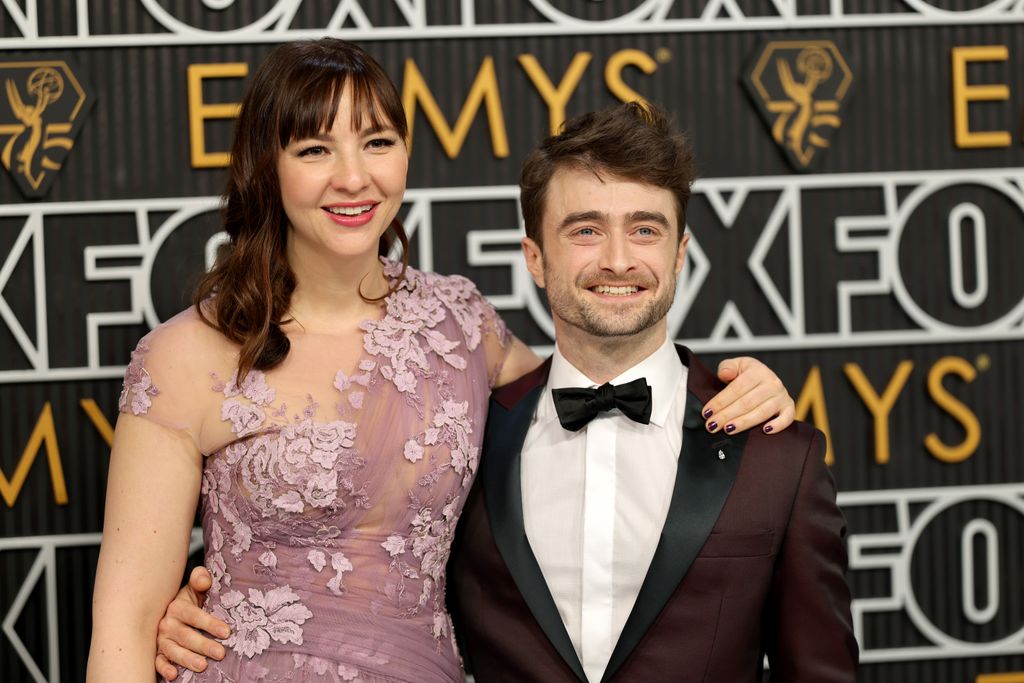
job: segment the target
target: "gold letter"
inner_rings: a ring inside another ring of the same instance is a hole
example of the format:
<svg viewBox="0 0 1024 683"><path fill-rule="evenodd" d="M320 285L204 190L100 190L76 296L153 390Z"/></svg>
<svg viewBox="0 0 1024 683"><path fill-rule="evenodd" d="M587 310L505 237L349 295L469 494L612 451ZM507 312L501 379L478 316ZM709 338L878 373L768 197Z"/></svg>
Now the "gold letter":
<svg viewBox="0 0 1024 683"><path fill-rule="evenodd" d="M875 440L875 461L879 464L888 463L890 458L890 448L888 416L899 394L906 382L913 368L913 361L906 360L900 362L882 396L879 397L859 366L854 363L844 364L844 371L863 401L874 417Z"/></svg>
<svg viewBox="0 0 1024 683"><path fill-rule="evenodd" d="M42 445L45 443L55 501L57 505L67 505L68 497L57 440L56 431L50 403L46 401L40 416L10 480L0 470L0 494L9 508L13 507Z"/></svg>
<svg viewBox="0 0 1024 683"><path fill-rule="evenodd" d="M229 119L238 117L240 103L205 104L203 100L202 87L204 78L244 78L248 73L248 63L232 63L192 64L187 67L189 122L191 149L191 163L194 168L203 168L226 167L229 162L229 152L207 152L205 145L205 137L204 122L209 119Z"/></svg>
<svg viewBox="0 0 1024 683"><path fill-rule="evenodd" d="M810 370L795 406L796 420L804 420L809 412L812 416L812 423L825 434L827 447L825 461L827 465L832 465L835 460L831 439L824 391L821 376L820 366L815 365Z"/></svg>
<svg viewBox="0 0 1024 683"><path fill-rule="evenodd" d="M458 155L481 103L484 103L490 128L493 153L498 158L509 157L509 147L493 60L486 56L480 67L458 117L454 129L450 128L422 75L412 59L406 59L402 98L409 129L409 146L411 150L416 106L417 102L421 105L424 113L438 136L447 155L453 159Z"/></svg>
<svg viewBox="0 0 1024 683"><path fill-rule="evenodd" d="M605 70L605 78L608 89L621 101L626 102L639 101L646 104L646 100L640 95L626 85L622 78L622 69L627 66L635 66L648 75L656 71L657 63L650 56L640 50L632 49L624 49L612 55L607 62Z"/></svg>
<svg viewBox="0 0 1024 683"><path fill-rule="evenodd" d="M99 408L93 399L80 399L80 406L87 415L108 446L112 448L113 433L113 429L105 416Z"/></svg>
<svg viewBox="0 0 1024 683"><path fill-rule="evenodd" d="M556 89L534 56L530 54L524 54L519 56L518 60L549 108L549 127L551 136L557 134L566 118L565 109L567 103L583 75L593 56L588 52L580 52L575 55L560 83Z"/></svg>
<svg viewBox="0 0 1024 683"><path fill-rule="evenodd" d="M970 101L996 101L1009 99L1010 94L1008 86L1001 84L967 85L967 63L978 61L1006 61L1008 57L1008 48L1002 45L987 46L955 47L952 50L952 69L953 105L955 143L959 148L1007 147L1011 146L1011 134L1006 131L989 131L977 132L969 130L969 116L968 110Z"/></svg>
<svg viewBox="0 0 1024 683"><path fill-rule="evenodd" d="M963 442L955 446L948 446L941 441L935 433L929 433L925 438L924 443L929 452L936 458L946 463L957 463L965 460L973 455L980 441L981 430L979 422L975 414L946 390L942 382L945 375L955 373L969 383L975 379L976 371L972 365L961 357L942 357L931 369L928 376L928 390L935 403L958 421L963 427L966 433Z"/></svg>
<svg viewBox="0 0 1024 683"><path fill-rule="evenodd" d="M1024 683L1024 671L1019 672L984 674L978 674L974 683Z"/></svg>

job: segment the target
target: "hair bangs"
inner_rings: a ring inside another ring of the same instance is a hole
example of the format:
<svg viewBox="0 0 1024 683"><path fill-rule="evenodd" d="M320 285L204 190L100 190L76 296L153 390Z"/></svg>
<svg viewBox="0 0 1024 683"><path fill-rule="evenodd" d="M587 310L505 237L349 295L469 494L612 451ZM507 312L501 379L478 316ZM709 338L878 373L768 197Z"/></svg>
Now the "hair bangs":
<svg viewBox="0 0 1024 683"><path fill-rule="evenodd" d="M334 70L316 64L317 71L296 85L288 97L280 97L279 106L278 137L281 149L294 140L315 137L331 129L337 116L341 96L348 88L352 101L351 119L349 123L353 130L360 131L367 125L375 130L395 129L402 138L407 138L407 124L400 104L395 97L388 97L388 93L380 93L371 73L349 70Z"/></svg>
<svg viewBox="0 0 1024 683"><path fill-rule="evenodd" d="M351 85L353 111L351 124L355 130L361 130L364 126L364 117L372 129L377 130L394 129L404 140L407 136L407 126L405 116L400 104L396 107L394 102L387 97L387 93L382 93L370 74L352 74Z"/></svg>
<svg viewBox="0 0 1024 683"><path fill-rule="evenodd" d="M347 79L347 73L329 74L325 70L309 74L310 77L294 83L292 87L278 97L277 127L279 144L282 149L294 140L315 137L331 128L336 117L340 98Z"/></svg>

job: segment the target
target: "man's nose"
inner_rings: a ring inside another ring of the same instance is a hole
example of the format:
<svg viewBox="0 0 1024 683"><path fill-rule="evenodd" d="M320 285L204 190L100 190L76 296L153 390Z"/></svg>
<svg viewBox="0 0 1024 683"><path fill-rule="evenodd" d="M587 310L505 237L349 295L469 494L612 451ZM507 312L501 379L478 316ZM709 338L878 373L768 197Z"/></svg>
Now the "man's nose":
<svg viewBox="0 0 1024 683"><path fill-rule="evenodd" d="M627 272L633 267L633 258L632 251L628 236L612 233L603 243L598 266L604 270L619 274Z"/></svg>

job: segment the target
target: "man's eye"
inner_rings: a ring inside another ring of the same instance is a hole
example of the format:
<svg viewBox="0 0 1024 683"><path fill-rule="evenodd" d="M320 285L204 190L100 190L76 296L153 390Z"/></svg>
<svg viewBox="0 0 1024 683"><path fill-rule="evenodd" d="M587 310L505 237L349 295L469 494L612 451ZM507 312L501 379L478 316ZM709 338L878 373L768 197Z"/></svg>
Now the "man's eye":
<svg viewBox="0 0 1024 683"><path fill-rule="evenodd" d="M576 234L579 236L592 236L596 234L596 232L593 228L585 227L586 228L581 228L577 230Z"/></svg>
<svg viewBox="0 0 1024 683"><path fill-rule="evenodd" d="M652 228L647 226L638 228L637 233L642 236L649 237L655 236L658 233Z"/></svg>

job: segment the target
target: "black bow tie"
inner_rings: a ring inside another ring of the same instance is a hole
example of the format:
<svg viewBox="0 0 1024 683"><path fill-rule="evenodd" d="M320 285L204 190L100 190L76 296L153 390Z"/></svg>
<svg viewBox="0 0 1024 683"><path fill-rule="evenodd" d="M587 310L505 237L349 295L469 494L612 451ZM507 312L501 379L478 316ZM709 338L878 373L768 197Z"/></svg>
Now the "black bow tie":
<svg viewBox="0 0 1024 683"><path fill-rule="evenodd" d="M577 432L601 412L619 408L625 416L640 424L649 424L652 410L651 390L644 377L630 382L615 386L607 383L595 389L589 388L574 388L552 389L552 395L559 420L564 429Z"/></svg>

